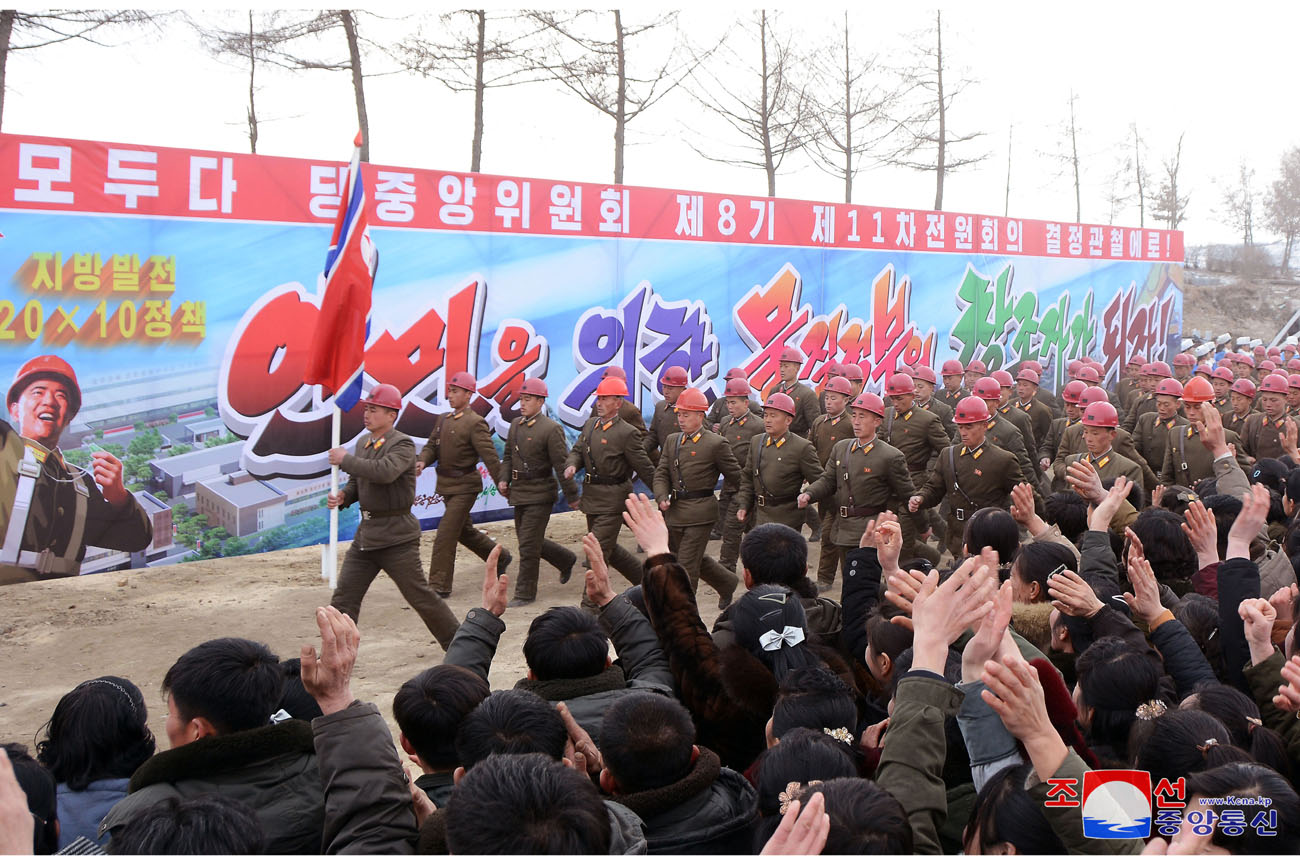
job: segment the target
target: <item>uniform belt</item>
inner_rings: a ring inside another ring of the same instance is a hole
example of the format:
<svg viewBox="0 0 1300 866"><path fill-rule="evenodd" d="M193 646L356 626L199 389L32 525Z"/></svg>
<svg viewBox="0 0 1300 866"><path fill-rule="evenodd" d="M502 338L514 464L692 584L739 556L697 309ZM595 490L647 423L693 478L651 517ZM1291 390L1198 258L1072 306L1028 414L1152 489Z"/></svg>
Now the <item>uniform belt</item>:
<svg viewBox="0 0 1300 866"><path fill-rule="evenodd" d="M361 510L361 515L363 519L378 519L403 516L411 513L410 507L405 509L367 510Z"/></svg>
<svg viewBox="0 0 1300 866"><path fill-rule="evenodd" d="M882 510L876 507L868 506L838 506L838 516L845 518L870 516L878 513Z"/></svg>
<svg viewBox="0 0 1300 866"><path fill-rule="evenodd" d="M714 490L679 491L670 491L670 500L681 500L700 499L713 496Z"/></svg>
<svg viewBox="0 0 1300 866"><path fill-rule="evenodd" d="M476 466L468 469L461 469L445 468L439 464L436 471L438 475L448 478L453 478L464 477L473 474L477 474Z"/></svg>
<svg viewBox="0 0 1300 866"><path fill-rule="evenodd" d="M553 469L547 466L546 468L533 470L511 470L511 481L521 481L543 479L552 475Z"/></svg>
<svg viewBox="0 0 1300 866"><path fill-rule="evenodd" d="M797 501L797 495L793 496L783 497L765 496L760 494L755 497L758 505L766 507L774 507L791 503Z"/></svg>
<svg viewBox="0 0 1300 866"><path fill-rule="evenodd" d="M595 485L614 486L623 484L628 482L629 478L626 476L604 476L596 474L588 473L585 479L585 483Z"/></svg>

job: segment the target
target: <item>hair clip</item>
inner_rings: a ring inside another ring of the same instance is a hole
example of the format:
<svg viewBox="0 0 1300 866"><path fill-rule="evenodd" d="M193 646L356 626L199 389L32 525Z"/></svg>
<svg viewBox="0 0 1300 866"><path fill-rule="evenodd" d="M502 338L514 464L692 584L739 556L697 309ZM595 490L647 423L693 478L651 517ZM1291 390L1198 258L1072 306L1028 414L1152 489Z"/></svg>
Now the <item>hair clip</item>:
<svg viewBox="0 0 1300 866"><path fill-rule="evenodd" d="M853 738L849 731L844 727L839 727L834 729L828 728L823 728L823 732L829 736L849 746L853 746Z"/></svg>
<svg viewBox="0 0 1300 866"><path fill-rule="evenodd" d="M136 709L136 705L128 692L120 685L108 680L99 679L88 681L82 684L86 686L99 684L109 686L121 693L128 701L133 711Z"/></svg>
<svg viewBox="0 0 1300 866"><path fill-rule="evenodd" d="M785 790L778 795L778 799L780 804L778 813L784 816L787 812L792 801L796 801L805 785L810 786L821 784L821 780L811 780L806 783L794 781L787 783Z"/></svg>
<svg viewBox="0 0 1300 866"><path fill-rule="evenodd" d="M1207 754L1210 748L1220 745L1219 744L1216 738L1207 738L1202 745L1198 745L1197 748L1203 755Z"/></svg>
<svg viewBox="0 0 1300 866"><path fill-rule="evenodd" d="M1163 715L1169 707L1161 700L1155 699L1146 702L1138 706L1135 711L1136 718L1145 721L1151 721Z"/></svg>

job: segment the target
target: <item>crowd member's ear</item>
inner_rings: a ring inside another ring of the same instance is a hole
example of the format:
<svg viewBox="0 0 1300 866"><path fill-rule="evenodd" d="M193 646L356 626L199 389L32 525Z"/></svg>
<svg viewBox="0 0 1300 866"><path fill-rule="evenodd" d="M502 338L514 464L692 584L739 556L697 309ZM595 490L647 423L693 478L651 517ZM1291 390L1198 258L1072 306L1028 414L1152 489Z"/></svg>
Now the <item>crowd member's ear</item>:
<svg viewBox="0 0 1300 866"><path fill-rule="evenodd" d="M747 589L751 589L753 586L753 578L748 568L742 566L742 575L744 583Z"/></svg>
<svg viewBox="0 0 1300 866"><path fill-rule="evenodd" d="M406 752L408 756L414 759L418 758L416 752L405 734L399 734L399 741L402 749Z"/></svg>
<svg viewBox="0 0 1300 866"><path fill-rule="evenodd" d="M534 681L538 679L530 667L527 672L526 677L529 681L530 680Z"/></svg>
<svg viewBox="0 0 1300 866"><path fill-rule="evenodd" d="M604 793L615 796L618 792L617 782L607 768L601 770L599 777L599 786Z"/></svg>
<svg viewBox="0 0 1300 866"><path fill-rule="evenodd" d="M767 748L772 748L778 744L779 740L773 737L772 731L774 719L770 716L765 725L765 736Z"/></svg>
<svg viewBox="0 0 1300 866"><path fill-rule="evenodd" d="M458 766L453 772L453 785L459 785L467 771L463 766Z"/></svg>
<svg viewBox="0 0 1300 866"><path fill-rule="evenodd" d="M605 662L605 668L609 668L612 664L612 662L611 658L607 655Z"/></svg>
<svg viewBox="0 0 1300 866"><path fill-rule="evenodd" d="M885 679L892 679L894 663L888 653L880 652L878 656L880 666Z"/></svg>

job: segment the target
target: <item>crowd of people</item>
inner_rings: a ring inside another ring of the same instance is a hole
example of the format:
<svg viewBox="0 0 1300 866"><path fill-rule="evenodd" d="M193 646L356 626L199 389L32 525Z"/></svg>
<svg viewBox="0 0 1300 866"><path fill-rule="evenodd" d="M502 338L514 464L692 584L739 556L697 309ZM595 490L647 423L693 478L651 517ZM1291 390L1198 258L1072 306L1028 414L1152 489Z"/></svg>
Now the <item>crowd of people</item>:
<svg viewBox="0 0 1300 866"><path fill-rule="evenodd" d="M781 353L781 379L757 400L742 370L732 370L715 405L670 366L650 425L629 402L623 370L608 368L574 447L545 412L546 383L528 379L501 457L469 403L476 383L466 374L447 383L451 410L421 453L394 425L401 406L396 389L378 385L366 399L366 437L329 455L351 478L329 507L360 503L363 517L331 605L315 611L321 643L286 661L252 638L209 639L179 657L164 677L166 749L158 749L138 686L120 675L97 676L62 696L32 744L8 744L0 757L0 853L912 854L1300 853L1300 590L1300 449L1300 356L1294 344L1250 353L1176 354L1171 365L1134 355L1111 391L1101 364L1078 358L1054 394L1034 361L990 372L978 361L900 368L873 394L855 364L828 368L820 394L799 378L810 365L794 347ZM391 698L397 743L377 706L352 698L352 670L366 664L358 613L367 587L385 570L446 650L441 664L413 674ZM522 648L528 676L493 692L488 678L509 608L535 603L542 559L567 583L582 554L587 565L580 598L532 618ZM468 520L480 460L515 508L519 563ZM433 465L447 506L427 580L418 555L419 525L410 514L417 474ZM480 603L458 621L447 606L457 542L485 557ZM581 555L545 537L559 491L587 518ZM1094 770L1146 786L1147 815L1089 783ZM700 579L717 594L717 613L700 604ZM805 525L821 535L814 573ZM626 528L641 552L619 544Z"/></svg>

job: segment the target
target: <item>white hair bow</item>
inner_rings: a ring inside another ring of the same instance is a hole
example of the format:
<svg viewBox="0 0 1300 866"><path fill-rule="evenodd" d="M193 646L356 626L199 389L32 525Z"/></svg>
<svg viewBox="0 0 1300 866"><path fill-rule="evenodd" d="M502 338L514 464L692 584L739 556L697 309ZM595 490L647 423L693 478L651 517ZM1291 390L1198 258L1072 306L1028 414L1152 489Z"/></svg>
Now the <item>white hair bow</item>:
<svg viewBox="0 0 1300 866"><path fill-rule="evenodd" d="M793 646L803 642L805 638L803 629L795 626L786 626L780 633L772 629L760 636L759 641L761 648L766 651L773 651L779 649L782 645Z"/></svg>

